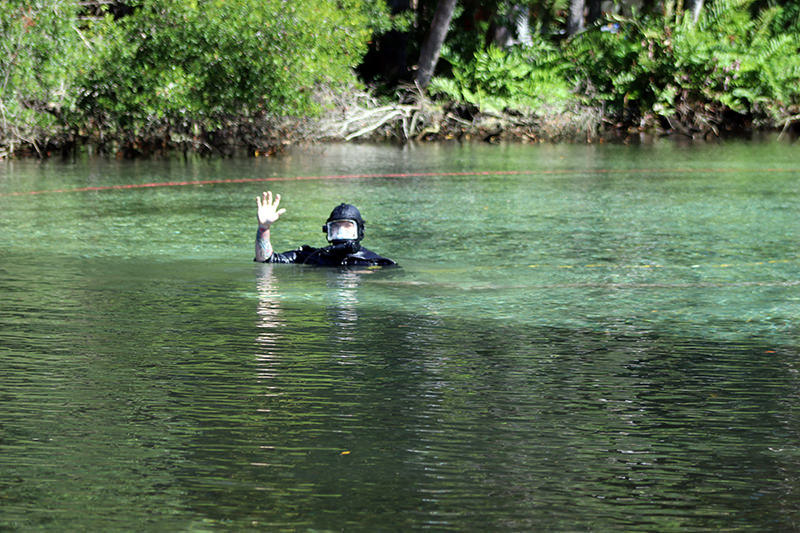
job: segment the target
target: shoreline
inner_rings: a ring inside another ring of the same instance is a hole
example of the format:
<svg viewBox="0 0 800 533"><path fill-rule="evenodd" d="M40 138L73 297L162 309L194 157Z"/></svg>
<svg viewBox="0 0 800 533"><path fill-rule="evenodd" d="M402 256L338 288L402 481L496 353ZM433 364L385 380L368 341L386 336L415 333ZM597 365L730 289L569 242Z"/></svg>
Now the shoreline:
<svg viewBox="0 0 800 533"><path fill-rule="evenodd" d="M248 156L253 157L270 157L296 145L308 144L378 142L396 143L461 141L535 143L604 143L641 144L667 138L692 142L711 142L730 138L755 139L774 136L791 141L800 137L800 123L790 122L781 127L773 124L759 124L751 118L740 116L720 117L715 121L701 121L702 127L673 120L648 117L636 125L613 121L596 109L576 106L571 109L533 114L481 112L451 104L437 104L423 97L412 102L383 105L363 105L352 99L346 103L339 102L320 117L280 117L272 116L225 118L222 127L207 132L194 123L181 129L167 123L153 126L149 131L137 134L127 133L111 136L106 132L73 132L47 135L12 151L0 146L0 160L61 157L68 158L84 154L124 159L146 158L172 155L218 157Z"/></svg>

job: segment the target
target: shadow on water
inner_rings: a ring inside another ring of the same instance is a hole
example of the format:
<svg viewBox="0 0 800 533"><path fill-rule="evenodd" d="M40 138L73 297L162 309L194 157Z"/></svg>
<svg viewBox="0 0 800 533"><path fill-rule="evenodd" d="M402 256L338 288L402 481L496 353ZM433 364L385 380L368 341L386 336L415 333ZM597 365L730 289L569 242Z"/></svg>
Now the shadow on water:
<svg viewBox="0 0 800 533"><path fill-rule="evenodd" d="M3 326L3 354L6 372L0 390L4 481L0 482L4 525L100 527L122 523L146 523L153 527L318 528L485 530L620 528L632 530L733 527L760 524L777 529L794 528L798 517L797 443L798 346L757 334L718 339L684 335L656 323L632 325L613 318L592 327L565 327L557 315L543 321L464 315L435 304L436 288L422 286L428 298L393 299L396 291L420 286L415 271L343 271L287 266L221 264L213 268L193 261L150 263L90 260L5 271ZM91 501L98 502L90 515L80 512Z"/></svg>
<svg viewBox="0 0 800 533"><path fill-rule="evenodd" d="M416 287L417 273L404 270L355 272L287 266L221 264L213 268L195 261L148 263L96 260L21 267L27 272L5 269L3 327L3 351L6 371L0 392L3 402L3 524L32 526L50 523L92 527L143 520L155 527L385 528L484 529L640 529L712 528L756 524L792 529L798 517L797 440L798 346L747 333L732 339L681 335L656 323L632 325L613 318L592 327L565 327L557 315L543 322L451 313L431 303L442 291L423 285L427 298L409 297L396 306L394 291ZM79 511L98 499L103 501L90 516ZM50 508L60 508L66 516L48 514Z"/></svg>
<svg viewBox="0 0 800 533"><path fill-rule="evenodd" d="M248 389L246 418L238 401L228 405L232 412L201 421L179 477L195 511L217 520L321 528L335 526L464 529L515 529L536 527L653 529L726 527L756 523L791 526L797 517L794 443L796 423L785 402L797 394L797 349L756 338L727 342L673 336L654 330L633 333L544 326L510 326L499 320L430 315L363 305L369 297L371 273L264 267L259 274L253 377L238 375ZM288 299L285 290L300 277L325 282L323 293ZM231 375L218 375L219 385L227 389Z"/></svg>

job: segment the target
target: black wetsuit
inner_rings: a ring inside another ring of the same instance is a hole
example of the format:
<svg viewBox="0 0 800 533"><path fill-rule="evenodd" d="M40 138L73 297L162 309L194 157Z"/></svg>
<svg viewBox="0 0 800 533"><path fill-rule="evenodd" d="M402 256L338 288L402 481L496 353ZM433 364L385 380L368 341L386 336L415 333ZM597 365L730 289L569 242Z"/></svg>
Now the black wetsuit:
<svg viewBox="0 0 800 533"><path fill-rule="evenodd" d="M300 249L279 253L274 253L264 262L273 263L292 263L322 266L389 266L396 265L395 261L381 256L363 247L356 252L346 253L339 251L333 246L322 248L315 248L304 244Z"/></svg>

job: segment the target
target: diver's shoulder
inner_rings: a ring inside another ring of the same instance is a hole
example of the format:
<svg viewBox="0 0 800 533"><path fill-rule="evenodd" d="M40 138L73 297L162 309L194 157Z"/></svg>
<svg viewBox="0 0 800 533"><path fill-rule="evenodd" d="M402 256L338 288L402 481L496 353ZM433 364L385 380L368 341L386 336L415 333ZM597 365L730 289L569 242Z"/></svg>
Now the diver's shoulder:
<svg viewBox="0 0 800 533"><path fill-rule="evenodd" d="M354 254L352 254L360 259L365 260L378 265L387 266L398 265L395 261L389 258L384 257L369 249L362 247L359 251Z"/></svg>

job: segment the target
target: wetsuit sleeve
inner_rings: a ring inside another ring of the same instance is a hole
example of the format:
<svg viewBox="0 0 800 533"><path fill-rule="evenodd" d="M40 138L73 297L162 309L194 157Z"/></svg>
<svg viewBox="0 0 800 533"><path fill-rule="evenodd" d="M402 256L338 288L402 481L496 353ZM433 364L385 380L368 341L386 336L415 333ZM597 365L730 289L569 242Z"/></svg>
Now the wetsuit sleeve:
<svg viewBox="0 0 800 533"><path fill-rule="evenodd" d="M270 263L304 263L309 256L315 249L308 246L304 246L298 249L280 253L274 252L263 262Z"/></svg>
<svg viewBox="0 0 800 533"><path fill-rule="evenodd" d="M264 262L273 263L293 263L297 262L297 250L280 253L275 252Z"/></svg>
<svg viewBox="0 0 800 533"><path fill-rule="evenodd" d="M350 254L348 264L379 266L394 266L398 264L393 260L379 255L372 251L362 247L356 254Z"/></svg>

